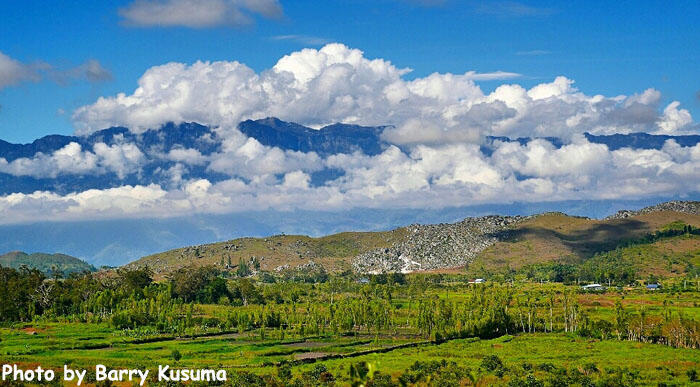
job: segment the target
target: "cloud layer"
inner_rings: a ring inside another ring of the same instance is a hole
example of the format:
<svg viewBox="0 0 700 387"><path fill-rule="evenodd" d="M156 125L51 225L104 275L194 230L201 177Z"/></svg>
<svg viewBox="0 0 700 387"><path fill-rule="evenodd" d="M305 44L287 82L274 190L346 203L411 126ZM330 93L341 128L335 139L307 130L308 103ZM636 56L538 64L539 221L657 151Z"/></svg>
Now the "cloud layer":
<svg viewBox="0 0 700 387"><path fill-rule="evenodd" d="M432 208L518 201L533 202L580 199L627 199L700 192L700 145L684 147L669 139L661 150L609 149L606 145L587 142L582 132L609 133L643 132L674 134L698 131L690 113L675 102L662 106L660 93L652 88L630 96L585 95L576 89L573 81L563 76L528 89L508 82L485 94L477 84L479 80L510 79L519 75L511 72L447 74L436 73L407 80L408 69L398 68L387 60L365 58L362 51L331 43L319 50L305 49L283 57L271 69L258 73L238 62L170 63L147 70L134 93L102 98L75 111L73 118L81 134L117 124L139 133L167 122L193 121L217 127L216 152L204 154L196 149L174 148L167 152L140 148L131 143L99 144L88 150L73 143L49 155L40 154L10 162L0 158L0 171L11 175L42 177L110 173L123 177L137 175L145 160L156 159L172 161L172 167L162 171L170 183L132 185L60 195L49 192L0 196L0 211L5 222L121 217L162 217L201 213L217 213L272 209L343 210L353 208ZM392 126L381 135L390 145L374 157L360 153L327 156L272 148L242 134L236 127L241 120L271 116L314 126L336 122ZM527 143L496 141L487 153L481 145L485 135L517 137L561 137L565 144L559 147L542 138ZM334 170L334 176L321 184L313 183L315 173ZM187 173L198 168L223 178L209 179Z"/></svg>
<svg viewBox="0 0 700 387"><path fill-rule="evenodd" d="M406 153L393 145L377 156L340 154L322 158L313 153L290 152L263 146L253 139L241 137L232 141L220 152L205 156L193 151L183 150L163 155L179 161L170 173L177 175L184 168L202 164L229 177L214 183L206 179L174 179L171 188L157 185L125 186L102 190L89 190L62 196L49 192L0 196L0 209L5 223L46 220L84 219L118 217L165 217L198 213L219 213L272 209L345 210L353 208L432 208L518 201L533 202L571 200L642 198L700 191L700 146L682 147L670 139L661 150L638 150L627 148L610 151L607 146L588 142L583 136L575 136L572 142L559 148L544 140L535 140L523 145L517 142L497 142L491 155L484 154L478 145L467 143L416 146ZM47 165L55 165L66 173L82 174L89 170L112 170L118 173L129 173L128 168L135 168L142 156L137 152L129 152L128 146L114 147L96 146L94 152L83 151L71 144L50 157L18 164L27 170L35 168L50 176ZM310 184L313 172L328 168L343 171L343 175L322 185Z"/></svg>

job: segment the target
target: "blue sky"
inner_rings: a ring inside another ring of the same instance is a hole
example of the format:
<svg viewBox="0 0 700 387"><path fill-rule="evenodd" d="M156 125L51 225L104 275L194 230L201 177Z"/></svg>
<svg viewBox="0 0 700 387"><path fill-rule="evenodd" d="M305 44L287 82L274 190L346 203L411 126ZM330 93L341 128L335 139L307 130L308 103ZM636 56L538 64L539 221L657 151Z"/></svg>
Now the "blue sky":
<svg viewBox="0 0 700 387"><path fill-rule="evenodd" d="M167 27L130 25L118 11L130 6L131 1L111 2L72 1L26 2L0 1L0 52L26 65L42 63L65 72L91 59L96 60L111 74L111 79L93 83L80 79L58 82L43 77L0 88L0 138L11 142L26 142L50 133L70 134L75 130L69 116L74 109L94 102L98 97L133 92L139 77L150 67L172 61L191 63L197 60L239 60L257 71L271 68L281 56L306 47L320 47L323 42L338 42L364 51L366 58L384 58L399 67L411 67L413 71L407 78L422 77L434 72L463 73L467 71L490 72L499 70L523 74L516 82L526 87L551 80L560 74L576 81L575 86L587 95L603 94L607 96L638 93L652 87L661 92L662 106L675 99L696 118L700 112L700 50L696 49L699 38L700 5L694 1L618 1L528 2L488 1L395 1L385 0L363 1L280 1L283 15L268 16L250 13L251 23L245 26ZM486 93L504 81L478 83Z"/></svg>

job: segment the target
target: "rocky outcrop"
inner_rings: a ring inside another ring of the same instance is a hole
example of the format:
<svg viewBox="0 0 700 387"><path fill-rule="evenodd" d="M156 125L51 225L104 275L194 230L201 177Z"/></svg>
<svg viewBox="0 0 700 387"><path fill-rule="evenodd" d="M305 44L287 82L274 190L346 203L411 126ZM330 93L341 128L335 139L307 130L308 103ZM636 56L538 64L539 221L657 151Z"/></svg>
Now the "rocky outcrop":
<svg viewBox="0 0 700 387"><path fill-rule="evenodd" d="M476 255L499 240L508 238L510 227L527 218L519 216L485 216L483 217L467 218L460 222L452 224L420 225L412 225L407 227L409 234L401 241L388 248L377 249L360 255L354 258L352 264L355 271L360 273L407 272L464 266L472 261Z"/></svg>
<svg viewBox="0 0 700 387"><path fill-rule="evenodd" d="M618 219L622 219L648 213L663 211L671 211L689 214L700 215L700 201L669 201L635 211L629 210L621 210L614 214L605 218L605 220Z"/></svg>

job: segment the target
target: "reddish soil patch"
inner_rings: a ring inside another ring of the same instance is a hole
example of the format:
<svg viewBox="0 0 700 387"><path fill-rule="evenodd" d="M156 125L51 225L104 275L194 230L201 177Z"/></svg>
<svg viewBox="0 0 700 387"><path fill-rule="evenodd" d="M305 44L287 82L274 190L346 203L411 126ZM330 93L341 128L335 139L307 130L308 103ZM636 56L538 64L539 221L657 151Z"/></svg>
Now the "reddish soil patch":
<svg viewBox="0 0 700 387"><path fill-rule="evenodd" d="M603 296L584 295L579 297L579 303L584 306L593 307L593 306L600 307L613 307L615 303L612 299L607 298Z"/></svg>
<svg viewBox="0 0 700 387"><path fill-rule="evenodd" d="M22 328L21 331L29 335L37 335L37 334L42 332L46 330L44 329L37 329L33 327L24 327L26 328Z"/></svg>

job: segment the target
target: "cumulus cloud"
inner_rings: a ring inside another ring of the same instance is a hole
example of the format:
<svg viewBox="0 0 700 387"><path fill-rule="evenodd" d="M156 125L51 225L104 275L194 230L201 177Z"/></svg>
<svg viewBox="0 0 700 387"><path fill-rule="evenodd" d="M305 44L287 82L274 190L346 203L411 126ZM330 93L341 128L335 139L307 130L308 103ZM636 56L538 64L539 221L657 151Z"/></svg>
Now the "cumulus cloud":
<svg viewBox="0 0 700 387"><path fill-rule="evenodd" d="M422 137L445 142L476 141L485 135L514 136L557 136L567 138L579 133L622 133L642 131L652 133L685 133L692 128L692 116L675 101L666 107L660 106L660 93L653 88L630 96L585 95L576 88L573 80L562 76L527 89L517 84L505 83L486 95L479 86L478 81L516 78L520 74L502 71L483 73L468 71L462 74L436 73L407 80L410 69L397 67L387 60L366 58L362 51L339 44L329 44L320 49L304 49L282 57L272 68L258 73L240 62L197 62L193 64L171 63L151 68L139 79L138 88L132 93L100 98L93 104L81 107L74 112L73 119L79 133L85 133L115 125L127 126L135 133L158 126L164 122L194 121L214 126L234 126L243 120L273 116L311 126L340 122L370 125L394 125L397 129L386 135L395 144L411 143Z"/></svg>
<svg viewBox="0 0 700 387"><path fill-rule="evenodd" d="M687 126L693 121L690 113L685 109L679 109L680 102L674 101L664 109L663 115L658 124L661 133L675 133L677 130Z"/></svg>
<svg viewBox="0 0 700 387"><path fill-rule="evenodd" d="M252 15L258 15L268 18L278 18L282 16L282 7L277 0L137 0L118 11L125 25L143 27L168 27L179 26L193 28L200 28L216 26L243 26L253 23Z"/></svg>
<svg viewBox="0 0 700 387"><path fill-rule="evenodd" d="M133 144L128 143L124 144L116 144L109 146L103 143L98 143L93 146L94 153L99 159L99 163L105 170L114 172L121 180L128 174L137 170L144 159L144 155L138 147Z"/></svg>
<svg viewBox="0 0 700 387"><path fill-rule="evenodd" d="M193 165L203 165L207 162L207 158L202 155L200 151L196 149L175 148L170 150L168 154L165 157L166 159L177 162L182 162L186 164Z"/></svg>
<svg viewBox="0 0 700 387"><path fill-rule="evenodd" d="M0 172L16 176L31 176L37 178L55 178L60 175L71 175L102 174L113 171L122 180L127 174L137 171L144 159L143 153L133 144L116 144L109 146L103 143L95 144L92 152L88 150L83 150L81 145L76 142L72 142L49 155L39 152L31 158L19 158L9 162L4 158L0 158Z"/></svg>
<svg viewBox="0 0 700 387"><path fill-rule="evenodd" d="M211 161L207 168L211 171L248 179L263 179L297 170L316 171L324 168L319 156L312 152L308 153L289 151L264 146L255 139L246 137L239 133L226 139L222 146L222 151L210 156Z"/></svg>

